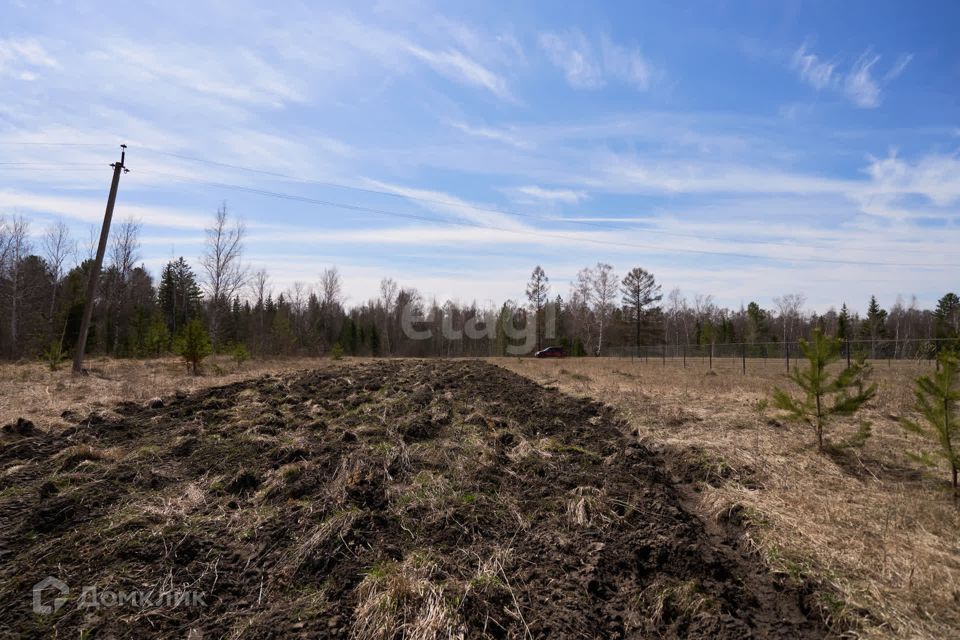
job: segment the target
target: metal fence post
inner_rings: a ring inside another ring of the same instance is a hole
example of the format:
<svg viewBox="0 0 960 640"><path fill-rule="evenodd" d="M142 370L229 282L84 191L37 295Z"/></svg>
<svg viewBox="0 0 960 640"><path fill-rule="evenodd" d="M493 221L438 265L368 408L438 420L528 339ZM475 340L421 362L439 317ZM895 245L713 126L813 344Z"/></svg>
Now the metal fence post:
<svg viewBox="0 0 960 640"><path fill-rule="evenodd" d="M746 373L746 344L741 345L742 367L742 372L744 376Z"/></svg>
<svg viewBox="0 0 960 640"><path fill-rule="evenodd" d="M785 343L786 365L786 369L788 374L789 374L790 368L790 345L789 343Z"/></svg>
<svg viewBox="0 0 960 640"><path fill-rule="evenodd" d="M684 370L686 367L686 343L684 343L682 348L683 366Z"/></svg>

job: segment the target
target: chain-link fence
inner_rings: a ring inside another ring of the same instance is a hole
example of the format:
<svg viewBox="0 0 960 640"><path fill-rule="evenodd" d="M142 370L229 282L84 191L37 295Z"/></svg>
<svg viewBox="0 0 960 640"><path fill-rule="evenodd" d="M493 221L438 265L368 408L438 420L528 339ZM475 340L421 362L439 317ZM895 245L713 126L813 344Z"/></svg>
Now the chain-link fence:
<svg viewBox="0 0 960 640"><path fill-rule="evenodd" d="M751 368L778 366L788 370L802 355L798 341L781 342L703 344L668 344L610 348L607 356L635 360L667 366L700 367L711 369L738 369L745 373ZM887 362L892 366L894 362L927 362L933 365L939 352L947 349L960 347L956 339L890 339L886 340L845 340L842 346L842 358L851 363L862 355L869 363Z"/></svg>

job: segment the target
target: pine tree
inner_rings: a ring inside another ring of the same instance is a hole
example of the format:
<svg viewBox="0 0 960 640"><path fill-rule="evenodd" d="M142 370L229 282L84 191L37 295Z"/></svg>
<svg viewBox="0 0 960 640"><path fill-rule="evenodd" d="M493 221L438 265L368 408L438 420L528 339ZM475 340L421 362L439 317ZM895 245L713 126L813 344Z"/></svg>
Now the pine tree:
<svg viewBox="0 0 960 640"><path fill-rule="evenodd" d="M937 443L940 448L934 453L945 460L951 468L953 492L958 491L958 470L960 470L960 411L957 406L960 401L960 385L958 385L958 357L951 353L944 353L939 356L939 369L933 376L922 376L917 379L915 392L916 408L923 418L926 424L903 418L900 423L908 430ZM933 464L929 454L913 456L926 464Z"/></svg>
<svg viewBox="0 0 960 640"><path fill-rule="evenodd" d="M773 398L775 406L789 413L790 419L808 424L814 431L817 438L818 450L823 451L823 431L830 418L835 415L852 415L875 395L877 386L873 384L865 388L860 384L864 371L859 362L847 367L831 380L826 372L827 366L840 359L842 340L823 335L820 329L815 329L812 342L800 339L800 350L807 359L809 365L804 371L796 367L789 376L804 392L803 398L795 399L779 388L775 388ZM827 402L832 395L832 402Z"/></svg>
<svg viewBox="0 0 960 640"><path fill-rule="evenodd" d="M543 309L548 299L549 291L549 280L541 266L537 265L533 271L529 282L526 289L526 294L534 314L536 349L540 351L542 339L540 327L541 318Z"/></svg>
<svg viewBox="0 0 960 640"><path fill-rule="evenodd" d="M635 339L635 346L639 347L641 343L642 322L645 311L650 305L662 299L661 286L656 283L653 275L642 268L636 266L623 278L621 288L622 296L622 303L629 316L630 321L634 323L636 328Z"/></svg>

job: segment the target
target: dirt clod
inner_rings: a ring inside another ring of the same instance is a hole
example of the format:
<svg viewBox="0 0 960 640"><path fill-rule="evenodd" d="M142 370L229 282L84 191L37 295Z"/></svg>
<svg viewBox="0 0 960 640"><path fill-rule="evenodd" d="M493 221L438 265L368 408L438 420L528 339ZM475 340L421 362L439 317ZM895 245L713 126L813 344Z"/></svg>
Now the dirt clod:
<svg viewBox="0 0 960 640"><path fill-rule="evenodd" d="M16 422L4 425L2 428L4 432L24 436L28 436L33 434L35 429L34 423L31 421L21 417L16 420Z"/></svg>

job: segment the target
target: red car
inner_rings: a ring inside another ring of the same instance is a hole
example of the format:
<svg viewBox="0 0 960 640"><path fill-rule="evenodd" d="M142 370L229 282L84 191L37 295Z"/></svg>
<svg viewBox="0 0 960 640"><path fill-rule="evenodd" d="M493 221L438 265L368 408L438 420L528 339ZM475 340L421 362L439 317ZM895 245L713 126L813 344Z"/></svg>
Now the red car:
<svg viewBox="0 0 960 640"><path fill-rule="evenodd" d="M539 358L551 358L555 357L560 358L565 357L565 353L562 347L558 346L551 346L539 351L534 354L534 357Z"/></svg>

